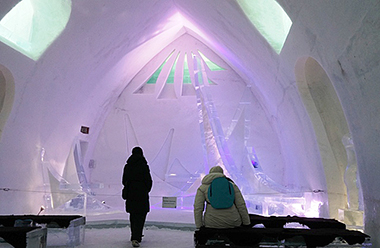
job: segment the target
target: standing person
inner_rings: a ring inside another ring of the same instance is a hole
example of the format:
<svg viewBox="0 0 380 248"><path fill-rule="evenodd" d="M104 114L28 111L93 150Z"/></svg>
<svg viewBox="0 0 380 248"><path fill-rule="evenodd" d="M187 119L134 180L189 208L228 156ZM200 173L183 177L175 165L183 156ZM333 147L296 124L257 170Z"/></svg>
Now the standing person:
<svg viewBox="0 0 380 248"><path fill-rule="evenodd" d="M205 176L202 180L202 184L197 190L194 203L194 215L195 223L197 230L203 226L210 228L232 228L250 224L250 220L247 208L246 207L245 201L239 189L235 183L233 183L231 179L227 178L228 181L230 181L233 187L234 195L232 206L227 208L215 208L211 206L210 200L208 196L208 190L211 184L214 179L223 177L226 178L223 173L223 169L219 166L215 166L210 169L209 174ZM204 207L206 202L206 208ZM205 212L203 216L203 214L205 208Z"/></svg>
<svg viewBox="0 0 380 248"><path fill-rule="evenodd" d="M146 216L150 209L149 200L149 193L152 187L152 180L148 164L143 154L143 150L139 147L134 147L132 150L132 155L128 159L124 168L123 173L122 183L124 186L122 193L123 200L126 200L126 210L130 215L131 240L133 247L139 247L142 239L142 233L146 218Z"/></svg>

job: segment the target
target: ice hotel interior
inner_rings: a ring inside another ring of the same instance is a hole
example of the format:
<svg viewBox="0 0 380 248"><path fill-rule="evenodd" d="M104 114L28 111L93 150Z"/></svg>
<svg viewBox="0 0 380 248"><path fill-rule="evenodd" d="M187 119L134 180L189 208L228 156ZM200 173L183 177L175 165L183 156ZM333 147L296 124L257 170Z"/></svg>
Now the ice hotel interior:
<svg viewBox="0 0 380 248"><path fill-rule="evenodd" d="M0 0L0 211L2 215L36 213L43 205L45 213L75 213L107 216L111 213L123 212L124 203L120 196L122 168L133 147L141 146L149 163L154 183L150 196L152 212L161 210L164 199L175 199L175 211L191 211L195 193L202 178L213 165L220 165L241 189L250 213L271 216L291 215L337 219L352 227L364 230L369 234L375 247L380 246L380 3L376 0L190 0L151 0L147 1L119 0Z"/></svg>

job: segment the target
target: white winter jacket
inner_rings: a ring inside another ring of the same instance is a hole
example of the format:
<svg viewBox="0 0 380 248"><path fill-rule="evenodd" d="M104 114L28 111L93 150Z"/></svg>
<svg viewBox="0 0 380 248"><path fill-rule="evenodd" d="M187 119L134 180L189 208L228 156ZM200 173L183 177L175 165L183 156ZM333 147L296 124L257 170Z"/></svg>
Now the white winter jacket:
<svg viewBox="0 0 380 248"><path fill-rule="evenodd" d="M213 180L213 179L226 176L222 173L219 172L215 173L210 173L203 178L201 186L197 190L197 191L194 203L194 216L196 228L203 226L211 228L232 228L240 226L241 224L248 225L250 224L250 220L248 212L246 206L245 201L238 187L232 182L234 188L235 196L235 204L231 208L225 209L217 209L213 208L209 202L207 194L208 188ZM206 209L203 217L203 212L205 208L206 203Z"/></svg>

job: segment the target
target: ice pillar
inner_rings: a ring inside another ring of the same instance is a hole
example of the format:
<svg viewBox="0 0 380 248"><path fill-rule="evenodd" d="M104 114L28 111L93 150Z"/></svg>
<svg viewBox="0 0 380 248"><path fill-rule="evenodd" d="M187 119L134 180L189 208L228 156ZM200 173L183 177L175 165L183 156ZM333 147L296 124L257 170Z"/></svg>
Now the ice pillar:
<svg viewBox="0 0 380 248"><path fill-rule="evenodd" d="M210 167L218 165L224 169L226 175L242 185L248 185L246 179L242 176L241 171L237 169L229 151L227 144L219 118L210 93L208 90L208 79L204 67L203 61L197 56L194 56L195 87L197 99L197 103L199 114L199 121L201 132L205 157L205 172L207 173Z"/></svg>
<svg viewBox="0 0 380 248"><path fill-rule="evenodd" d="M363 210L362 200L361 187L360 182L357 171L357 163L354 149L354 145L350 134L346 134L342 139L343 144L345 147L347 155L347 166L345 171L344 180L347 188L348 208L351 210Z"/></svg>
<svg viewBox="0 0 380 248"><path fill-rule="evenodd" d="M342 142L345 147L347 155L347 165L344 176L344 180L347 190L347 195L348 209L339 209L339 219L344 222L348 226L355 228L362 228L364 223L363 222L363 218L364 214L363 209L363 203L361 186L358 175L357 166L357 162L355 153L354 148L354 144L352 138L350 134L345 134L342 139Z"/></svg>

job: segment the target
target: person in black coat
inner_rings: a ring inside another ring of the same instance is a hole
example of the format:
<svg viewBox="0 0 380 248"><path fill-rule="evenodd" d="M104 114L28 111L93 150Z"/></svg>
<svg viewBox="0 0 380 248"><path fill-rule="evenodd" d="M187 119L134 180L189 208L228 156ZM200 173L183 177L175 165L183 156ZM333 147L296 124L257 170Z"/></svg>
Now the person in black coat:
<svg viewBox="0 0 380 248"><path fill-rule="evenodd" d="M123 171L122 183L124 186L122 193L123 200L126 200L126 210L130 215L131 239L133 247L138 247L143 235L142 234L147 213L150 211L149 198L149 193L152 187L152 179L147 161L143 155L143 150L139 147L134 147L132 150L132 155L128 159Z"/></svg>

